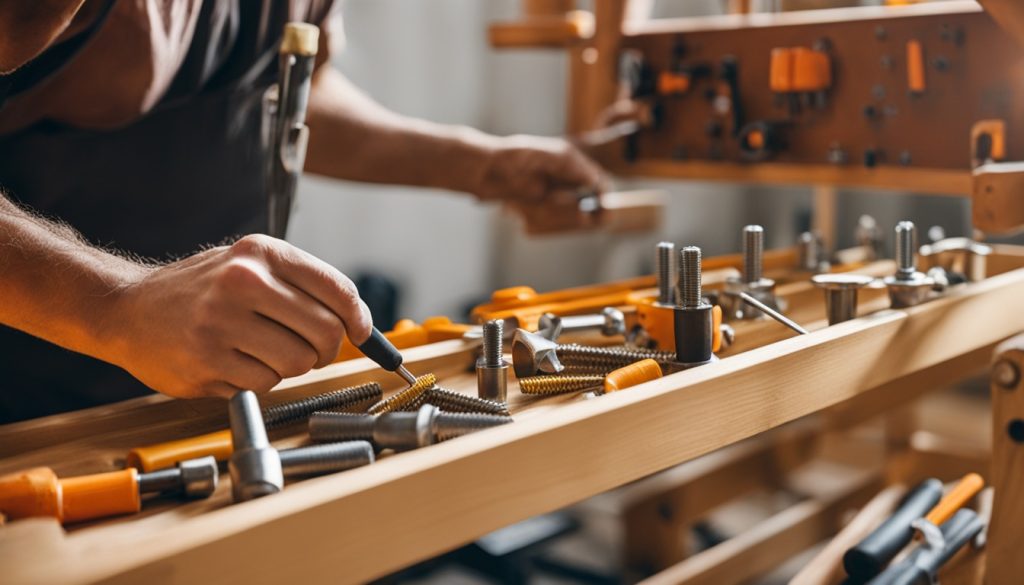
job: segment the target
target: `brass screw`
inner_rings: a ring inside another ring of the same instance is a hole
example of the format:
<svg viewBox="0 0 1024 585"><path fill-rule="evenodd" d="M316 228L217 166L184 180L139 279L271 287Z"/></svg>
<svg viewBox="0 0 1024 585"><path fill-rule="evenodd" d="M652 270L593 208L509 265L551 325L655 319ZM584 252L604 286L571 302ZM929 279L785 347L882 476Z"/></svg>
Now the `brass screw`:
<svg viewBox="0 0 1024 585"><path fill-rule="evenodd" d="M576 392L597 387L603 387L604 375L543 375L522 378L518 380L522 394L546 396Z"/></svg>
<svg viewBox="0 0 1024 585"><path fill-rule="evenodd" d="M374 382L283 403L268 407L262 410L266 428L270 429L308 418L312 413L317 411L364 410L368 406L381 400L383 395L379 384ZM361 409L355 408L362 405Z"/></svg>
<svg viewBox="0 0 1024 585"><path fill-rule="evenodd" d="M414 401L436 384L436 377L432 374L427 374L418 378L415 383L392 397L374 404L367 412L374 415L387 413L400 410Z"/></svg>

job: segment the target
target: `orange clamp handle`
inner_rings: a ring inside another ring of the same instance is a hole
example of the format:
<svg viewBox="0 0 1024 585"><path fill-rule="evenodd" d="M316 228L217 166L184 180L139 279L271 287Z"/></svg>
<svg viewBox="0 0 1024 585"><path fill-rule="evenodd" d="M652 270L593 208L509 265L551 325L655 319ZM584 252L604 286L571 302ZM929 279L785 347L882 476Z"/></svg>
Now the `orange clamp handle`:
<svg viewBox="0 0 1024 585"><path fill-rule="evenodd" d="M147 472L172 467L179 462L200 457L213 456L219 461L227 460L233 451L230 429L188 438L135 448L130 451L126 458L126 465Z"/></svg>
<svg viewBox="0 0 1024 585"><path fill-rule="evenodd" d="M63 479L58 479L51 468L39 467L0 477L0 512L11 519L31 517L53 517L66 524L114 515L138 512L141 508L141 498L138 487L138 470L131 468L110 472Z"/></svg>
<svg viewBox="0 0 1024 585"><path fill-rule="evenodd" d="M654 359L645 359L613 371L607 374L604 381L604 389L606 393L618 391L663 377L661 367Z"/></svg>
<svg viewBox="0 0 1024 585"><path fill-rule="evenodd" d="M969 473L962 478L926 515L925 519L937 526L942 524L976 495L984 486L984 479L978 473Z"/></svg>
<svg viewBox="0 0 1024 585"><path fill-rule="evenodd" d="M922 42L916 40L911 40L906 43L907 75L908 89L913 93L918 94L922 93L926 90L925 67Z"/></svg>

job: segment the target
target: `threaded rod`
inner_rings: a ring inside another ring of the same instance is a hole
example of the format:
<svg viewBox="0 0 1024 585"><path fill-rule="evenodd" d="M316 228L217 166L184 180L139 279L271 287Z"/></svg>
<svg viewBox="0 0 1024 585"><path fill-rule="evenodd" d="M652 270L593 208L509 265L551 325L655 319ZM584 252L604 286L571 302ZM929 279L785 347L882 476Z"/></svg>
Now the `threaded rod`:
<svg viewBox="0 0 1024 585"><path fill-rule="evenodd" d="M752 283L760 281L762 277L763 256L764 242L764 231L762 226L758 225L747 225L743 231L743 257L744 267L743 276L746 283Z"/></svg>
<svg viewBox="0 0 1024 585"><path fill-rule="evenodd" d="M483 349L484 365L488 367L499 367L502 365L503 351L503 320L489 320L483 324Z"/></svg>
<svg viewBox="0 0 1024 585"><path fill-rule="evenodd" d="M695 308L701 305L702 300L701 281L701 251L699 247L689 246L682 249L680 255L680 273L681 294L680 305L686 308Z"/></svg>

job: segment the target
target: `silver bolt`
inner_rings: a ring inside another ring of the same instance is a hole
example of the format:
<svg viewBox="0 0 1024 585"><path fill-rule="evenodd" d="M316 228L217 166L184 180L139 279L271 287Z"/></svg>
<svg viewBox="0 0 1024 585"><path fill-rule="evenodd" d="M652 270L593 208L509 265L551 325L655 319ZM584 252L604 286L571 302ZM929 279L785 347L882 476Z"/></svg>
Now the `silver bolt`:
<svg viewBox="0 0 1024 585"><path fill-rule="evenodd" d="M484 399L505 402L507 398L507 376L509 365L503 358L503 320L491 320L483 324L483 353L476 366L478 385L478 396Z"/></svg>
<svg viewBox="0 0 1024 585"><path fill-rule="evenodd" d="M660 242L657 246L656 264L657 268L658 302L664 305L673 305L674 301L673 282L671 273L675 246L670 242Z"/></svg>
<svg viewBox="0 0 1024 585"><path fill-rule="evenodd" d="M687 246L681 250L679 266L680 270L679 278L680 288L680 305L685 308L696 308L702 304L701 275L701 251L699 247Z"/></svg>
<svg viewBox="0 0 1024 585"><path fill-rule="evenodd" d="M209 497L216 489L219 477L218 464L214 456L206 456L178 462L176 467L138 474L138 489L141 494L158 492L166 494L182 495L187 498L196 499Z"/></svg>
<svg viewBox="0 0 1024 585"><path fill-rule="evenodd" d="M237 392L229 401L228 407L233 448L233 452L229 461L229 470L232 481L233 498L236 502L245 501L275 493L283 489L283 474L279 455L269 442L256 395L251 390Z"/></svg>
<svg viewBox="0 0 1024 585"><path fill-rule="evenodd" d="M914 223L909 221L900 221L895 228L896 239L895 244L895 253L897 264L897 278L910 279L916 271L915 258L915 251L916 229Z"/></svg>
<svg viewBox="0 0 1024 585"><path fill-rule="evenodd" d="M764 230L762 226L758 225L747 225L743 231L743 257L744 267L743 276L746 283L755 283L760 281L762 277L762 270L764 243Z"/></svg>
<svg viewBox="0 0 1024 585"><path fill-rule="evenodd" d="M316 413L310 417L309 427L310 437L317 441L371 440L377 447L404 450L425 446L480 430L513 422L511 417L472 413L442 413L436 406L423 405L417 412L396 412L374 417L370 415L356 415L344 413Z"/></svg>
<svg viewBox="0 0 1024 585"><path fill-rule="evenodd" d="M283 450L279 452L284 474L290 477L298 476L323 475L347 470L373 463L375 459L373 446L368 441L346 441L340 442L306 446Z"/></svg>
<svg viewBox="0 0 1024 585"><path fill-rule="evenodd" d="M856 315L859 289L871 283L874 279L869 276L845 273L837 274L822 274L812 277L813 284L825 291L826 310L829 326L853 319Z"/></svg>

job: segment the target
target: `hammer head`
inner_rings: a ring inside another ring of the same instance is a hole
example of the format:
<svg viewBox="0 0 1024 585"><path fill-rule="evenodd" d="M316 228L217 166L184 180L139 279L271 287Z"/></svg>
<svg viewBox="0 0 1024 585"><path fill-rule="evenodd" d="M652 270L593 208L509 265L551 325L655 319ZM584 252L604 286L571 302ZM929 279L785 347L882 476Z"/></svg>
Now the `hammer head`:
<svg viewBox="0 0 1024 585"><path fill-rule="evenodd" d="M283 473L280 457L277 451L270 445L258 401L254 393L250 391L240 391L229 400L229 417L231 426L233 450L229 463L233 497L236 502L244 501L276 493L283 488Z"/></svg>
<svg viewBox="0 0 1024 585"><path fill-rule="evenodd" d="M513 368L517 377L525 377L534 375L540 372L551 374L560 373L564 368L557 356L556 352L557 344L541 335L529 332L523 329L517 329L514 337L512 346Z"/></svg>
<svg viewBox="0 0 1024 585"><path fill-rule="evenodd" d="M219 476L218 464L213 455L179 462L178 465L181 475L182 492L186 497L198 499L210 497L217 488Z"/></svg>

